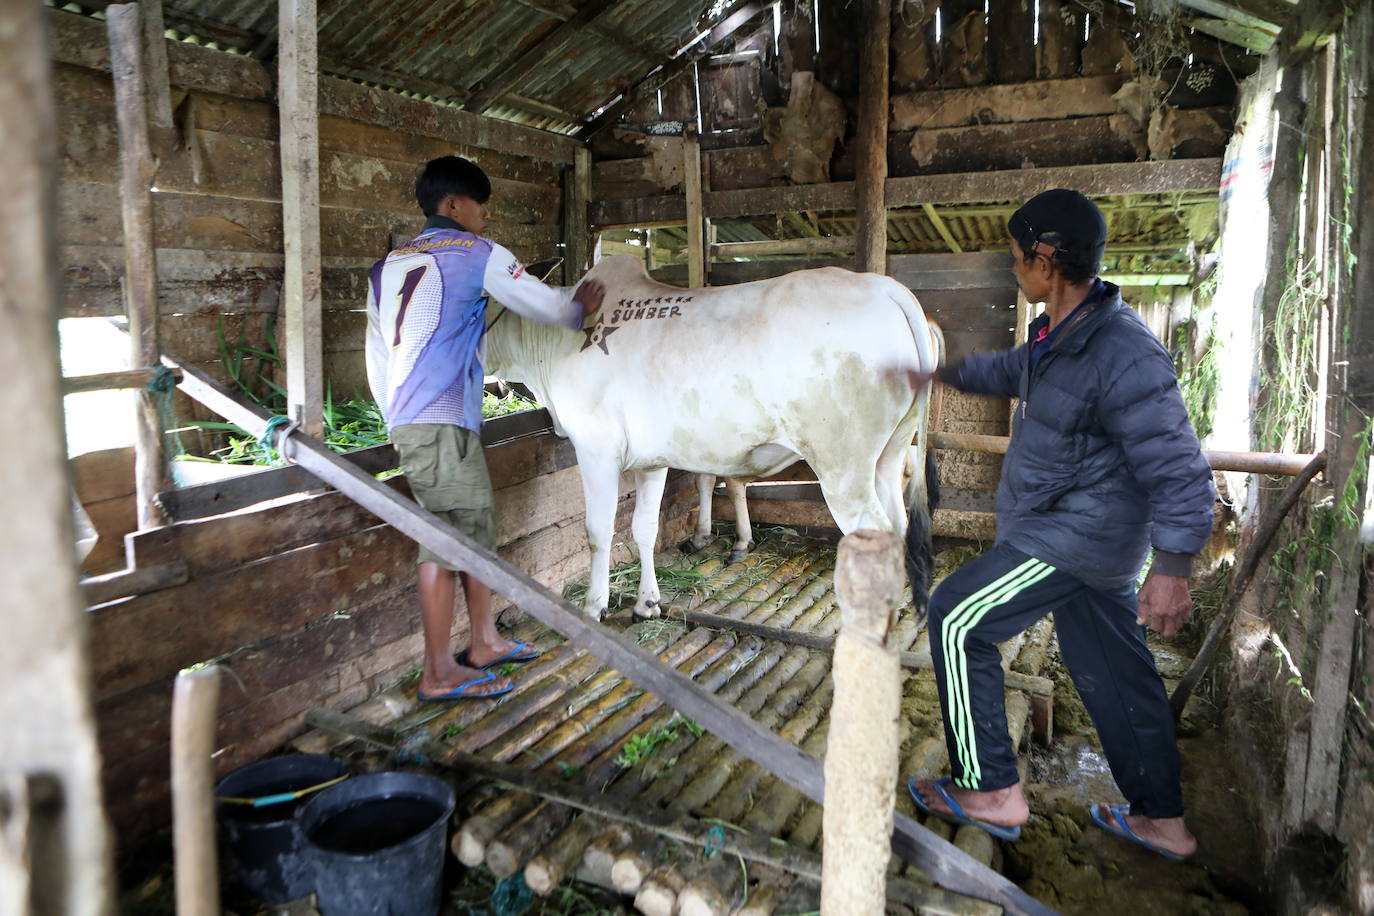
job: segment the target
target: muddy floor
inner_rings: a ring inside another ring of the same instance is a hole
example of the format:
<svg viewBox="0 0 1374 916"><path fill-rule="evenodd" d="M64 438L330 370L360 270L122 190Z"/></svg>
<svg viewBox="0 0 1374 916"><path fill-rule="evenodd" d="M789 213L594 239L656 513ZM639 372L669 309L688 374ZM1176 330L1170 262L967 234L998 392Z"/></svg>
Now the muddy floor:
<svg viewBox="0 0 1374 916"><path fill-rule="evenodd" d="M1024 771L1033 817L1017 843L1004 846L1004 872L1041 900L1066 914L1229 914L1269 913L1260 872L1261 858L1245 800L1238 795L1234 761L1219 725L1219 711L1200 696L1195 696L1179 729L1187 820L1199 843L1199 852L1186 864L1176 864L1095 828L1087 811L1093 802L1121 802L1088 717L1055 653L1048 674L1056 679L1055 742L1051 748L1032 746L1024 757ZM1170 689L1189 661L1167 645L1154 644L1157 663Z"/></svg>

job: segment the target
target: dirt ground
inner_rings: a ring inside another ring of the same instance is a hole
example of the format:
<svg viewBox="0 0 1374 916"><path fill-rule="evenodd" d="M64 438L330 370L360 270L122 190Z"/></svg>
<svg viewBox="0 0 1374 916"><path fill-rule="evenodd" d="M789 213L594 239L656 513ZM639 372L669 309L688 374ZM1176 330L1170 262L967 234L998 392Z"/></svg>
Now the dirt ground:
<svg viewBox="0 0 1374 916"><path fill-rule="evenodd" d="M1087 715L1057 657L1050 672L1056 680L1054 747L1032 749L1024 763L1033 817L1017 843L1004 845L1004 871L1036 897L1065 914L1129 914L1143 916L1223 916L1271 913L1259 868L1261 858L1245 801L1237 793L1232 754L1228 753L1217 710L1195 695L1179 731L1187 821L1199 841L1199 852L1186 864L1176 864L1096 828L1087 811L1093 802L1123 802L1113 781ZM1188 661L1167 647L1152 644L1161 673L1172 690L1171 676L1180 673Z"/></svg>

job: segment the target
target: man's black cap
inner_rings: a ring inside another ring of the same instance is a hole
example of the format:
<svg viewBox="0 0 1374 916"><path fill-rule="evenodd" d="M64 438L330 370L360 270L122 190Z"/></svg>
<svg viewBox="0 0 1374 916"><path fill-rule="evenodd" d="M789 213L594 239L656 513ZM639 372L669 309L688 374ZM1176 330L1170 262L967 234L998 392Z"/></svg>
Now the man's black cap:
<svg viewBox="0 0 1374 916"><path fill-rule="evenodd" d="M1090 267L1098 265L1105 250L1107 235L1107 225L1101 212L1095 203L1078 191L1067 189L1054 189L1040 193L1021 206L1008 221L1008 231L1026 254L1036 250L1035 244L1047 233L1058 233L1062 240L1051 247L1057 257ZM1048 249L1042 249L1042 253L1051 254Z"/></svg>

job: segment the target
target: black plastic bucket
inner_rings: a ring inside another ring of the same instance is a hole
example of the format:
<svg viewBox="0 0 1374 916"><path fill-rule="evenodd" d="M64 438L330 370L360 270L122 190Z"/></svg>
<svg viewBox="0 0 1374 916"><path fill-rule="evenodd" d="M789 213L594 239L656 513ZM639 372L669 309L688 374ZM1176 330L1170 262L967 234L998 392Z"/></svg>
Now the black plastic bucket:
<svg viewBox="0 0 1374 916"><path fill-rule="evenodd" d="M440 910L448 824L456 803L452 789L441 780L423 774L393 772L359 776L323 791L299 808L295 822L313 869L318 905L324 916L431 916Z"/></svg>
<svg viewBox="0 0 1374 916"><path fill-rule="evenodd" d="M314 891L313 873L302 855L293 822L296 811L311 795L300 799L259 807L244 804L220 802L217 807L223 849L235 875L245 890L266 903L283 903L305 897ZM328 756L317 754L294 754L260 760L231 772L216 787L218 797L263 798L309 788L345 775L345 763Z"/></svg>

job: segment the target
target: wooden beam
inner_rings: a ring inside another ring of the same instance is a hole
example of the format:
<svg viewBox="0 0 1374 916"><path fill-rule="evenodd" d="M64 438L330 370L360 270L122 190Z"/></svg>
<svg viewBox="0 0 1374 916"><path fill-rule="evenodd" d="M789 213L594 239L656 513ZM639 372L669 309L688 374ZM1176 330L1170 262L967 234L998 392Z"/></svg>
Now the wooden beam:
<svg viewBox="0 0 1374 916"><path fill-rule="evenodd" d="M888 174L887 141L889 106L889 54L891 23L891 0L861 0L859 12L861 31L859 54L859 100L856 139L856 254L858 270L885 274L888 237L884 189Z"/></svg>
<svg viewBox="0 0 1374 916"><path fill-rule="evenodd" d="M1226 21L1275 36L1279 33L1281 25L1291 17L1293 8L1289 6L1285 15L1279 15L1280 11L1275 5L1272 11L1266 10L1267 14L1278 18L1269 18L1255 13L1232 0L1180 0L1181 5Z"/></svg>
<svg viewBox="0 0 1374 916"><path fill-rule="evenodd" d="M689 125L684 132L683 146L684 158L684 178L688 242L686 250L688 273L688 287L694 289L706 286L707 277L706 272L705 224L702 207L703 195L700 140L695 125Z"/></svg>
<svg viewBox="0 0 1374 916"><path fill-rule="evenodd" d="M1092 197L1189 191L1216 191L1220 183L1221 159L1211 158L1125 163L1116 163L888 178L886 185L887 208L916 206L925 203L950 204L1027 199L1044 190L1059 187L1073 187ZM704 209L706 218L723 219L807 210L852 210L855 206L855 187L853 181L821 184L705 192ZM602 229L650 225L684 224L686 207L681 196L593 201L591 217L594 226Z"/></svg>
<svg viewBox="0 0 1374 916"><path fill-rule="evenodd" d="M1346 14L1346 3L1342 0L1310 0L1299 5L1298 12L1284 27L1274 45L1280 67L1286 67L1307 58L1332 34L1340 29Z"/></svg>
<svg viewBox="0 0 1374 916"><path fill-rule="evenodd" d="M1204 17L1196 17L1186 21L1186 25L1193 30L1250 50L1262 53L1271 49L1275 42L1277 30L1258 28L1253 26L1228 20Z"/></svg>
<svg viewBox="0 0 1374 916"><path fill-rule="evenodd" d="M794 745L765 728L642 649L635 641L588 618L582 610L560 599L506 561L481 548L447 524L332 452L317 440L293 434L279 445L288 459L332 485L408 537L433 550L440 558L465 569L540 621L615 668L814 801L822 802L823 782L820 763ZM894 815L893 846L904 859L950 890L992 901L1015 913L1048 914L1053 912L1000 875L901 814ZM269 415L204 374L164 353L166 363L185 372L182 391L257 437L266 432Z"/></svg>
<svg viewBox="0 0 1374 916"><path fill-rule="evenodd" d="M24 458L0 464L0 499L10 523L0 528L0 594L6 595L5 632L0 644L0 670L5 671L5 694L0 711L0 908L11 913L106 913L114 896L110 844L101 794L100 768L91 698L87 623L78 589L64 427L59 385L56 185L62 160L57 137L46 10L31 0L0 0L0 219L8 235L0 253L0 362L5 368L5 383L0 386L0 409L24 419Z"/></svg>
<svg viewBox="0 0 1374 916"><path fill-rule="evenodd" d="M319 201L319 111L316 0L282 0L278 7L278 82L285 266L282 303L285 316L285 362L287 378L287 411L309 437L323 437L322 273Z"/></svg>
<svg viewBox="0 0 1374 916"><path fill-rule="evenodd" d="M168 63L167 59L163 7L163 0L142 0L140 4L144 31L143 49L145 70L145 82L148 94L148 119L154 127L167 129L173 126Z"/></svg>
<svg viewBox="0 0 1374 916"><path fill-rule="evenodd" d="M565 249L564 282L570 286L583 276L590 267L592 241L588 224L588 209L591 185L591 152L584 146L576 150L573 167L564 169L564 195L565 207L563 228Z"/></svg>
<svg viewBox="0 0 1374 916"><path fill-rule="evenodd" d="M738 8L715 26L696 44L697 52L690 55L686 50L623 91L620 97L594 118L576 135L579 139L587 141L618 120L644 93L654 91L685 71L713 48L765 11L771 10L771 4L750 1Z"/></svg>
<svg viewBox="0 0 1374 916"><path fill-rule="evenodd" d="M142 50L143 36L138 4L115 4L105 10L114 85L120 152L120 190L124 238L126 307L132 346L131 357L134 368L157 365L160 351L157 297L157 274L151 187L156 165L151 150L148 131L148 106ZM139 393L136 414L136 498L139 529L156 528L166 523L166 516L155 497L171 487L164 447L162 421L156 394L146 390Z"/></svg>
<svg viewBox="0 0 1374 916"><path fill-rule="evenodd" d="M933 204L925 203L921 206L941 237L949 247L953 253L962 253L963 250L953 236Z"/></svg>
<svg viewBox="0 0 1374 916"><path fill-rule="evenodd" d="M475 90L465 107L479 113L486 111L500 96L515 89L524 78L567 48L581 31L615 7L617 0L588 0L577 12L513 61L485 79Z"/></svg>
<svg viewBox="0 0 1374 916"><path fill-rule="evenodd" d="M153 369L141 368L139 369L62 378L62 391L63 395L85 392L127 388L143 388L159 374ZM178 374L173 373L174 378L179 378Z"/></svg>
<svg viewBox="0 0 1374 916"><path fill-rule="evenodd" d="M663 58L665 52L631 36L603 22L594 22L589 25L588 30L621 47L632 50L645 60L657 62ZM560 21L566 21L575 17L579 10L571 4L560 0L514 0L519 4Z"/></svg>
<svg viewBox="0 0 1374 916"><path fill-rule="evenodd" d="M809 255L855 251L856 239L852 236L834 236L830 237L812 237L776 240L720 243L711 246L711 259L753 258L777 255Z"/></svg>
<svg viewBox="0 0 1374 916"><path fill-rule="evenodd" d="M129 596L140 595L184 584L190 579L185 562L174 562L141 568L131 568L99 576L83 578L80 583L86 606L93 606Z"/></svg>

